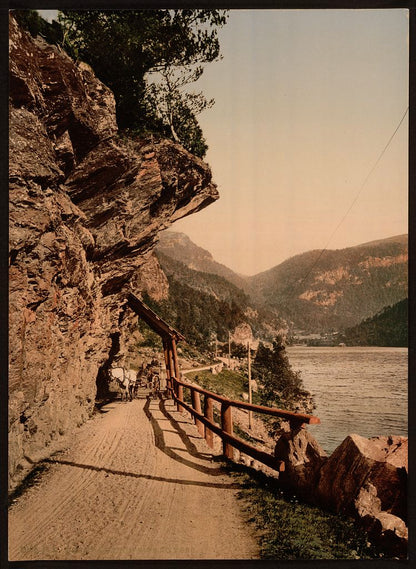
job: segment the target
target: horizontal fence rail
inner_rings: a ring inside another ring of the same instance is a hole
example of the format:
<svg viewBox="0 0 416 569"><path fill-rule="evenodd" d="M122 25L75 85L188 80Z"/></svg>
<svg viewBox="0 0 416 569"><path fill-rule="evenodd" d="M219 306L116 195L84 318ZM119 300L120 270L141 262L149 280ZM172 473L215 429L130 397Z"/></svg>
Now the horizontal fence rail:
<svg viewBox="0 0 416 569"><path fill-rule="evenodd" d="M232 407L265 414L274 417L278 417L288 420L292 428L306 423L311 424L320 424L319 418L314 416L232 400L194 385L181 381L172 376L172 396L177 405L178 411L186 410L191 414L201 435L205 437L207 443L212 449L213 445L213 433L222 438L223 448L223 454L228 458L233 459L233 447L262 463L278 471L284 471L284 462L277 459L272 455L260 450L237 437L233 433ZM221 405L221 426L214 421L214 401ZM184 401L183 392L184 388L189 389L191 393L191 405ZM204 411L202 412L200 395L204 395Z"/></svg>

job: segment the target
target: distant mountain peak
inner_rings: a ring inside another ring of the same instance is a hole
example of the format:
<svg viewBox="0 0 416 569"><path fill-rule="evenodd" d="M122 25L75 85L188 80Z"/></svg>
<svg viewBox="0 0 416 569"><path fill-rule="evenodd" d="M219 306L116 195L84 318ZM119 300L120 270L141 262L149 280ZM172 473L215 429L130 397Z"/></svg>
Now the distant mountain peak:
<svg viewBox="0 0 416 569"><path fill-rule="evenodd" d="M155 251L168 256L194 270L217 275L227 279L228 281L244 290L247 284L245 278L215 260L210 252L195 244L186 234L169 230L160 234L160 239Z"/></svg>

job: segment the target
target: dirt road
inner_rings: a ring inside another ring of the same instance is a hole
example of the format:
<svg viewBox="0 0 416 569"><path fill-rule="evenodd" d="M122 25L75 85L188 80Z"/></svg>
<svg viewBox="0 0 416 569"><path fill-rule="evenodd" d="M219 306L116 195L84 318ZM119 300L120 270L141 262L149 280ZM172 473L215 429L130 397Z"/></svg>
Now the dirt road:
<svg viewBox="0 0 416 569"><path fill-rule="evenodd" d="M244 521L236 495L238 489L232 479L222 472L188 416L177 412L172 403L154 400L137 399L131 402L115 402L103 408L104 413L98 415L78 430L69 449L53 458L48 472L44 474L39 485L31 488L12 506L9 515L9 560L98 559L245 559L258 557L258 551L252 528Z"/></svg>

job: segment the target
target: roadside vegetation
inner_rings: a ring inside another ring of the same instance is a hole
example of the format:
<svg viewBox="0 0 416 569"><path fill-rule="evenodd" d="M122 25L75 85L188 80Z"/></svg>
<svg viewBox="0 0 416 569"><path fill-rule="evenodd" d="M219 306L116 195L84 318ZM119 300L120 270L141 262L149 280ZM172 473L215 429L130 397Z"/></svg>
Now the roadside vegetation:
<svg viewBox="0 0 416 569"><path fill-rule="evenodd" d="M224 467L227 473L243 486L238 495L243 505L243 509L249 517L249 521L257 530L260 543L260 559L277 560L318 559L369 559L383 557L367 540L366 534L356 526L353 520L339 515L324 511L317 507L301 502L292 494L284 492L279 486L278 480L270 477L259 471L228 461Z"/></svg>
<svg viewBox="0 0 416 569"><path fill-rule="evenodd" d="M248 393L248 379L244 376L242 372L233 371L233 370L224 369L219 373L215 375L208 370L197 371L186 374L186 379L196 383L205 389L235 400L243 400L242 393ZM253 403L260 404L260 399L257 393L253 393Z"/></svg>
<svg viewBox="0 0 416 569"><path fill-rule="evenodd" d="M253 359L252 372L252 378L257 384L257 390L252 392L252 403L269 407L275 407L291 411L297 411L309 414L313 414L314 406L312 396L304 388L300 373L293 370L288 358L282 336L277 336L274 340L271 348L261 343L259 345L257 351L251 350ZM244 362L238 370L223 369L220 373L213 375L210 370L187 373L187 378L208 390L235 400L244 400L243 394L248 394L248 371ZM264 415L258 415L267 426L270 436L275 436L281 427L282 419L273 419ZM241 346L245 351L247 356L247 347Z"/></svg>

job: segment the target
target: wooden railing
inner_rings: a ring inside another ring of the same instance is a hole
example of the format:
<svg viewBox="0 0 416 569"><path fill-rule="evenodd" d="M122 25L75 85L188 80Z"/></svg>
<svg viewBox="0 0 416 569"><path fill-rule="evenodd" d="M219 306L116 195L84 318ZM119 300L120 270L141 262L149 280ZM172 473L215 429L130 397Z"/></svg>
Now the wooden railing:
<svg viewBox="0 0 416 569"><path fill-rule="evenodd" d="M232 407L282 418L288 421L292 429L306 423L311 424L320 424L319 417L298 413L232 400L194 385L182 381L172 377L172 396L177 404L178 411L186 410L191 414L200 433L212 449L213 445L213 434L217 435L222 439L223 447L223 454L228 458L233 459L233 447L258 461L278 471L284 471L284 462L277 459L272 455L258 449L237 437L233 433ZM214 402L220 403L220 410L221 424L214 423ZM183 392L184 388L190 389L192 405L190 405L184 401ZM202 413L201 400L200 395L204 395L204 408Z"/></svg>

